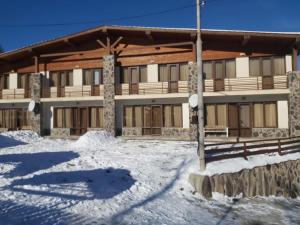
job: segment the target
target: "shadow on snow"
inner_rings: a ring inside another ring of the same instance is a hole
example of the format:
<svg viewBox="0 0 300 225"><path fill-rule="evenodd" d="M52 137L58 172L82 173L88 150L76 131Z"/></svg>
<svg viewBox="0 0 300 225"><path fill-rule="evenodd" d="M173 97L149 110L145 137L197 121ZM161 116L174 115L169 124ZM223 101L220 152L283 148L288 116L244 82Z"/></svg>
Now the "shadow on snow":
<svg viewBox="0 0 300 225"><path fill-rule="evenodd" d="M12 164L16 167L8 172L2 173L0 171L0 174L7 178L10 178L18 176L24 176L40 170L47 169L55 165L66 162L79 157L79 154L71 151L67 151L65 152L49 152L33 153L11 154L4 155L0 155L0 163L7 164Z"/></svg>
<svg viewBox="0 0 300 225"><path fill-rule="evenodd" d="M27 143L22 141L16 140L10 137L6 137L6 136L0 134L0 148L14 147L20 145L26 145Z"/></svg>
<svg viewBox="0 0 300 225"><path fill-rule="evenodd" d="M28 194L32 194L51 197L57 197L72 200L81 200L104 199L109 199L129 189L136 182L130 175L130 171L123 169L106 168L108 169L101 169L81 171L59 172L46 173L41 175L35 175L34 177L27 179L22 179L14 181L9 187L10 190L22 192Z"/></svg>

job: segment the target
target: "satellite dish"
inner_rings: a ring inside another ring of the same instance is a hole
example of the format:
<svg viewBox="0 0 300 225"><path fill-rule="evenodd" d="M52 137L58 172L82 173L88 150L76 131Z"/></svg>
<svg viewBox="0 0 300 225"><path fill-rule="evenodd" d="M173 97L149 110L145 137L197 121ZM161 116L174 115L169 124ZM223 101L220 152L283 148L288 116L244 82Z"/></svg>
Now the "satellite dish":
<svg viewBox="0 0 300 225"><path fill-rule="evenodd" d="M197 107L198 105L198 95L196 94L194 94L190 96L189 99L189 105L193 108Z"/></svg>
<svg viewBox="0 0 300 225"><path fill-rule="evenodd" d="M33 100L31 100L28 106L28 110L29 112L33 112L34 111L36 106L36 102Z"/></svg>

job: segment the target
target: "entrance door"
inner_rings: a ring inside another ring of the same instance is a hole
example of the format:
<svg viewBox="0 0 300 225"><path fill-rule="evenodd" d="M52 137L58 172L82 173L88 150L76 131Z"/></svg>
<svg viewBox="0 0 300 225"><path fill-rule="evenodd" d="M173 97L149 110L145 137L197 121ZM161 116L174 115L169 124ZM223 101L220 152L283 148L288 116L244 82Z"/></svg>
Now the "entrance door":
<svg viewBox="0 0 300 225"><path fill-rule="evenodd" d="M251 109L249 104L243 104L239 106L239 110L240 130L240 136L243 137L250 137L252 132L251 127L251 113L250 109Z"/></svg>
<svg viewBox="0 0 300 225"><path fill-rule="evenodd" d="M143 119L144 117L143 131L143 135L161 135L162 119L162 106L144 106Z"/></svg>
<svg viewBox="0 0 300 225"><path fill-rule="evenodd" d="M74 126L73 130L75 131L71 132L75 135L81 135L87 132L88 122L88 109L86 108L74 108L73 114L74 118Z"/></svg>
<svg viewBox="0 0 300 225"><path fill-rule="evenodd" d="M224 91L225 89L225 84L224 75L225 77L223 61L216 61L215 64L215 69L214 86L214 91Z"/></svg>
<svg viewBox="0 0 300 225"><path fill-rule="evenodd" d="M229 132L229 136L235 136L235 137L239 136L239 112L238 105L236 104L228 104L228 122Z"/></svg>

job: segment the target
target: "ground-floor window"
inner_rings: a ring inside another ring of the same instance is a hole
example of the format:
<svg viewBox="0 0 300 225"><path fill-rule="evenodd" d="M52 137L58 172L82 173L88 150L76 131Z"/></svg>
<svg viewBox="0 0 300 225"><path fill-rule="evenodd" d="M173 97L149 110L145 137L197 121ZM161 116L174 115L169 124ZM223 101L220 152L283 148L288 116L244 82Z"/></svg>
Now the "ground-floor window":
<svg viewBox="0 0 300 225"><path fill-rule="evenodd" d="M254 122L253 127L258 128L264 127L268 128L272 128L277 127L277 107L276 103L271 102L269 103L254 103L253 106Z"/></svg>
<svg viewBox="0 0 300 225"><path fill-rule="evenodd" d="M16 109L0 109L0 127L2 128L6 128L12 130L22 129L29 126L29 112L25 109L20 108Z"/></svg>
<svg viewBox="0 0 300 225"><path fill-rule="evenodd" d="M54 111L54 127L57 128L71 128L75 129L96 128L102 128L103 126L103 107L64 107L62 108L55 108Z"/></svg>
<svg viewBox="0 0 300 225"><path fill-rule="evenodd" d="M206 126L209 127L221 127L219 126L226 127L227 125L227 105L225 104L209 104L205 106L206 116Z"/></svg>
<svg viewBox="0 0 300 225"><path fill-rule="evenodd" d="M182 104L178 105L155 105L133 106L124 106L123 117L123 127L138 127L149 128L172 127L183 127L182 114Z"/></svg>

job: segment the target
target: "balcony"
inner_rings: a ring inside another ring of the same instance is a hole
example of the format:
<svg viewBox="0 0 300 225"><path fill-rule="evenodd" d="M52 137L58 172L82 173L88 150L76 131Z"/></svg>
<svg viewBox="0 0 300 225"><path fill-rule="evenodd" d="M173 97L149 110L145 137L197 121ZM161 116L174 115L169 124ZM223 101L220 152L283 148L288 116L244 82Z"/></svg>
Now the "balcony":
<svg viewBox="0 0 300 225"><path fill-rule="evenodd" d="M103 96L104 89L103 85L95 85L91 86L90 85L86 86L73 86L61 87L57 87L43 88L42 91L42 98L52 98L71 97L80 97L99 96Z"/></svg>
<svg viewBox="0 0 300 225"><path fill-rule="evenodd" d="M27 99L31 97L31 90L19 89L2 89L4 90L0 90L0 99L7 99L5 100L14 99Z"/></svg>

